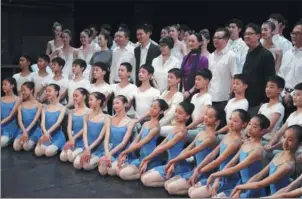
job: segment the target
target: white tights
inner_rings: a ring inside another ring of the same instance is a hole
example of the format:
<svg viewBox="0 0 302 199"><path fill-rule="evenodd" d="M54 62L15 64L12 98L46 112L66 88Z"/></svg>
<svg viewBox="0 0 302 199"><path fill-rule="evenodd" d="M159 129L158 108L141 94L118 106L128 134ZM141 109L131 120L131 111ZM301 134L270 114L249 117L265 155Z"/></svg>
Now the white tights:
<svg viewBox="0 0 302 199"><path fill-rule="evenodd" d="M109 174L107 175L114 176L118 174L118 165L116 160L114 163L113 161L111 167L107 167L107 166L103 164L99 164L98 169L100 174L103 175L103 176Z"/></svg>
<svg viewBox="0 0 302 199"><path fill-rule="evenodd" d="M66 161L73 162L74 162L75 158L82 152L83 152L83 148L77 148L73 151L69 149L67 150L63 150L60 155L60 160L63 162L68 162Z"/></svg>
<svg viewBox="0 0 302 199"><path fill-rule="evenodd" d="M48 157L51 157L57 154L59 148L57 146L53 145L46 146L42 144L43 145L39 144L38 144L35 149L35 154L36 156L40 156L44 155Z"/></svg>
<svg viewBox="0 0 302 199"><path fill-rule="evenodd" d="M34 148L35 144L32 140L28 140L28 141L22 144L20 142L20 138L16 138L18 139L15 139L13 143L13 147L15 151L21 151L19 150L24 149L26 151L30 151Z"/></svg>
<svg viewBox="0 0 302 199"><path fill-rule="evenodd" d="M74 168L78 169L82 169L82 168L86 170L92 170L97 167L99 159L97 156L92 155L92 156L89 162L88 163L84 163L83 166L80 162L80 160L82 155L81 154L77 156L76 157L73 163Z"/></svg>

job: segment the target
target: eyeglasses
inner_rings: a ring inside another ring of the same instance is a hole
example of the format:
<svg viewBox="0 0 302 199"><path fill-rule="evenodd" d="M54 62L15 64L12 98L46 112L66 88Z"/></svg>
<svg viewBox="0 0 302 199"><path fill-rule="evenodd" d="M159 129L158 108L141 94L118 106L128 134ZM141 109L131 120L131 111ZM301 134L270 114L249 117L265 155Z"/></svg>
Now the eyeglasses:
<svg viewBox="0 0 302 199"><path fill-rule="evenodd" d="M291 32L290 35L292 37L294 37L302 35L302 32Z"/></svg>
<svg viewBox="0 0 302 199"><path fill-rule="evenodd" d="M243 36L251 36L256 34L258 33L251 32L247 32L243 34L245 35Z"/></svg>
<svg viewBox="0 0 302 199"><path fill-rule="evenodd" d="M225 38L223 37L214 37L211 39L216 40L221 40Z"/></svg>

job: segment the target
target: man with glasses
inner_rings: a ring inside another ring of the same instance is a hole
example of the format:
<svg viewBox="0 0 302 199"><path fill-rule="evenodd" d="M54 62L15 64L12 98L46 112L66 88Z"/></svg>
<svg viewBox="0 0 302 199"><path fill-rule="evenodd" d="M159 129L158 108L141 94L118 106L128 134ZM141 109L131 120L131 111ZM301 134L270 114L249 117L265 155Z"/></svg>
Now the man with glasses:
<svg viewBox="0 0 302 199"><path fill-rule="evenodd" d="M267 102L267 99L265 93L266 82L270 76L275 75L275 61L273 56L271 52L263 47L259 42L261 31L260 27L257 24L251 23L246 26L246 29L244 35L244 39L249 49L243 69L243 73L247 76L249 85L246 93L246 97L249 102L249 111L251 115L256 115L259 109L261 104Z"/></svg>
<svg viewBox="0 0 302 199"><path fill-rule="evenodd" d="M280 95L282 95L283 102L285 106L285 119L291 112L295 111L295 107L293 105L292 97L294 86L301 82L302 82L302 18L301 20L297 22L293 29L294 30L290 33L293 46L291 50L288 51L284 54L279 73L280 76L284 78L286 83L284 92Z"/></svg>
<svg viewBox="0 0 302 199"><path fill-rule="evenodd" d="M209 68L211 71L213 76L209 88L209 92L212 97L212 105L224 110L225 107L230 96L231 90L232 78L237 68L237 59L236 54L227 47L227 44L230 37L230 32L225 28L220 28L216 30L214 35L213 40L215 51L209 55L208 61L209 63Z"/></svg>

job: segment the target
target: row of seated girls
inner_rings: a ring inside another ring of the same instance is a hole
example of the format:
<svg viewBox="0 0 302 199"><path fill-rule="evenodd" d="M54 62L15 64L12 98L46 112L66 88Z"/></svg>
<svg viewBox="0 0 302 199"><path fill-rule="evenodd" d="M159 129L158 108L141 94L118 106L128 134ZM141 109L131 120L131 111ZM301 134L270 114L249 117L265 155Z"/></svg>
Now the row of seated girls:
<svg viewBox="0 0 302 199"><path fill-rule="evenodd" d="M193 198L218 197L242 197L246 198L286 196L285 192L291 193L293 197L301 196L301 189L295 185L302 182L301 176L291 183L291 179L296 169L296 153L302 141L302 127L296 124L300 123L298 116L302 109L302 83L296 85L293 100L297 110L290 116L277 133L273 135L266 147L262 146L265 141L262 136L267 135L272 128L273 119L263 112L251 118L244 107L233 106L232 111L226 110L228 119L227 124L223 127L227 132L224 136L218 137L217 128L224 119L224 111L212 106L207 91L207 87L211 79L211 72L206 69L199 72L195 80L195 85L201 92L194 95L190 102L186 100L176 104L173 110L173 120L167 125L162 125L161 121L171 110L171 104L167 103L176 94L180 78L174 70L169 72L168 83L170 90L166 92L169 97L153 99L146 113L138 120L130 118L127 114L129 107L129 98L123 95L115 95L112 106L114 112L113 117L102 111L107 96L97 91L90 92L84 88L77 88L72 93L73 107L68 110L60 102L61 87L51 82L45 88L45 97L49 103L43 105L35 98L35 84L31 82L25 82L21 85L19 97L16 91L16 82L15 78L5 77L2 87L5 95L1 100L1 147L7 146L12 142L14 150L34 151L36 156L44 155L48 157L60 154L60 160L64 162L71 162L76 169L91 170L97 168L101 175L116 175L125 180L140 180L146 187L163 187L172 195L188 195ZM272 77L268 82L266 93L271 103L283 88L282 80L278 77ZM236 101L244 99L244 91L247 87L243 76L238 75L233 78L233 89ZM67 111L68 118L67 137L62 130L62 122ZM267 148L281 150L268 162ZM163 126L168 126L164 140L160 142ZM142 125L138 133L133 133L139 121ZM281 149L279 143L275 136L281 137ZM132 71L125 67L126 74ZM193 163L188 161L190 157L194 159ZM196 98L203 99L196 102ZM193 121L188 125L189 120Z"/></svg>

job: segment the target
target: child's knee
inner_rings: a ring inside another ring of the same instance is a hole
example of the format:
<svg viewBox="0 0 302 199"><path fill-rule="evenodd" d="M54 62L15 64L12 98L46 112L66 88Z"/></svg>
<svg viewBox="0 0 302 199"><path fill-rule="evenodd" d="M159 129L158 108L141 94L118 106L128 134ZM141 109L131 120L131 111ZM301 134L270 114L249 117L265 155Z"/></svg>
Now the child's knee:
<svg viewBox="0 0 302 199"><path fill-rule="evenodd" d="M99 165L98 168L99 173L103 176L104 176L108 174L107 167L106 167L103 165Z"/></svg>
<svg viewBox="0 0 302 199"><path fill-rule="evenodd" d="M23 144L23 149L26 151L31 151L32 150L34 146L34 142L30 140L29 141Z"/></svg>
<svg viewBox="0 0 302 199"><path fill-rule="evenodd" d="M48 157L50 157L54 156L57 152L58 151L58 147L53 145L49 145L51 146L46 147L45 151L45 155Z"/></svg>
<svg viewBox="0 0 302 199"><path fill-rule="evenodd" d="M74 161L73 164L74 168L77 169L81 169L82 167L81 163L80 162L80 156L77 156Z"/></svg>
<svg viewBox="0 0 302 199"><path fill-rule="evenodd" d="M20 151L22 149L22 145L20 143L20 139L15 139L14 144L13 142L13 147L15 151Z"/></svg>
<svg viewBox="0 0 302 199"><path fill-rule="evenodd" d="M66 151L62 151L60 154L60 160L63 162L67 162L68 158L67 153Z"/></svg>
<svg viewBox="0 0 302 199"><path fill-rule="evenodd" d="M35 151L34 151L36 156L41 156L45 154L45 146L41 145L37 145L35 149Z"/></svg>

